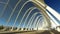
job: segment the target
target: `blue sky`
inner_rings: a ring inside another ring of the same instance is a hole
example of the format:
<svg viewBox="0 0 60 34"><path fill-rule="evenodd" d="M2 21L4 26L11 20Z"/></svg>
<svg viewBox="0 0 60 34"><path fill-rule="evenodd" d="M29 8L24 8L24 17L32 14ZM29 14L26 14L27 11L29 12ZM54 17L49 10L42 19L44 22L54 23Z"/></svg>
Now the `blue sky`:
<svg viewBox="0 0 60 34"><path fill-rule="evenodd" d="M60 13L60 0L44 0L46 4L55 10L59 13Z"/></svg>

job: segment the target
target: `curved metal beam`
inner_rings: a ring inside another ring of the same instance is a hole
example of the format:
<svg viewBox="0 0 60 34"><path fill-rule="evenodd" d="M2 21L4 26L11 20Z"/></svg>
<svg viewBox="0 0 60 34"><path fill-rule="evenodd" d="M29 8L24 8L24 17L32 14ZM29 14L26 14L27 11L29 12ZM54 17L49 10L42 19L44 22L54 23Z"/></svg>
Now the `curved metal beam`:
<svg viewBox="0 0 60 34"><path fill-rule="evenodd" d="M40 9L47 23L49 23L49 27L51 27L51 25L50 18L46 12L46 4L42 3L43 2L45 1L43 0L42 1L42 2L37 0L29 0L32 1L36 6L37 8L38 6L39 11Z"/></svg>

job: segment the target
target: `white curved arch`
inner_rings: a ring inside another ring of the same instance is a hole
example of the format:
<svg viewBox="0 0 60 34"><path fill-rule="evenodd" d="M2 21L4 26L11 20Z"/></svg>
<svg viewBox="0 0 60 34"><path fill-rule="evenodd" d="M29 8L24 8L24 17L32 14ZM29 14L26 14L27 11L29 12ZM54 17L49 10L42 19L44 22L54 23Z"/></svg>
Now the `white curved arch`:
<svg viewBox="0 0 60 34"><path fill-rule="evenodd" d="M33 23L35 24L32 25L34 30L38 30L36 28L38 19L41 17L42 19L41 15L39 16L37 16L37 17L34 21Z"/></svg>
<svg viewBox="0 0 60 34"><path fill-rule="evenodd" d="M2 4L6 4L8 3L2 2L0 2Z"/></svg>
<svg viewBox="0 0 60 34"><path fill-rule="evenodd" d="M36 28L38 28L38 30L42 27L42 24L44 24L42 23L42 20L41 20L42 18L41 18L37 21ZM42 24L41 24L42 23Z"/></svg>
<svg viewBox="0 0 60 34"><path fill-rule="evenodd" d="M27 13L30 9L34 8L35 7L31 7L27 9L20 22L21 24L23 20ZM15 24L12 26L14 27ZM14 23L16 23L17 19L16 21Z"/></svg>
<svg viewBox="0 0 60 34"><path fill-rule="evenodd" d="M39 27L41 22L41 17L37 22L37 26L35 27Z"/></svg>
<svg viewBox="0 0 60 34"><path fill-rule="evenodd" d="M12 11L12 12L9 18L8 18L6 26L8 26L8 24L16 8L20 2L22 0L19 0ZM5 30L5 29L4 28L4 30Z"/></svg>
<svg viewBox="0 0 60 34"><path fill-rule="evenodd" d="M6 9L8 4L10 0L8 0L2 11L2 13L0 15L1 18L4 13L5 9Z"/></svg>
<svg viewBox="0 0 60 34"><path fill-rule="evenodd" d="M24 22L23 29L24 27L26 22L31 12L35 9L38 9L35 7L31 10L30 11L27 16L25 21Z"/></svg>
<svg viewBox="0 0 60 34"><path fill-rule="evenodd" d="M42 1L38 1L38 0L31 0L35 5L38 5L36 7L38 7L39 9L41 9L42 14L44 15L46 20L47 20L47 22L49 22L50 23L50 18L47 13L45 12L46 11L46 5L44 4L44 1L42 0ZM45 5L44 7L43 5ZM43 2L43 3L42 3ZM43 4L43 5L42 4Z"/></svg>
<svg viewBox="0 0 60 34"><path fill-rule="evenodd" d="M15 11L15 10L20 2L22 1L20 0L16 3L16 4L12 11L12 14L11 12L9 19L8 17L7 24L8 24L12 16Z"/></svg>
<svg viewBox="0 0 60 34"><path fill-rule="evenodd" d="M40 22L42 23L43 21L42 22L43 18L41 18L37 21L39 25L39 21ZM42 24L41 23L41 25L42 25ZM38 25L37 24L37 26L38 26Z"/></svg>
<svg viewBox="0 0 60 34"><path fill-rule="evenodd" d="M28 22L30 23L27 24L27 28L32 20L33 19L34 19L37 14L41 12L37 12L33 14L31 18L30 18Z"/></svg>
<svg viewBox="0 0 60 34"><path fill-rule="evenodd" d="M34 9L33 7L31 11L30 9L30 12L28 14L24 23L25 25L25 23L27 20L27 19L32 11L37 8L35 6ZM16 30L19 30L21 23L18 25L18 29Z"/></svg>
<svg viewBox="0 0 60 34"><path fill-rule="evenodd" d="M38 3L44 7L46 6L42 3L39 1L44 1L42 0L30 0L28 1L35 2L40 2Z"/></svg>
<svg viewBox="0 0 60 34"><path fill-rule="evenodd" d="M40 14L38 17L37 15L37 17L33 23L34 23L33 26L34 27L36 27L36 25L39 17L40 18L41 17L42 18Z"/></svg>
<svg viewBox="0 0 60 34"><path fill-rule="evenodd" d="M31 1L26 1L23 5L19 11L15 20L15 23L13 24L15 24L21 12L21 11L25 5L29 2ZM12 29L13 31L13 28Z"/></svg>

